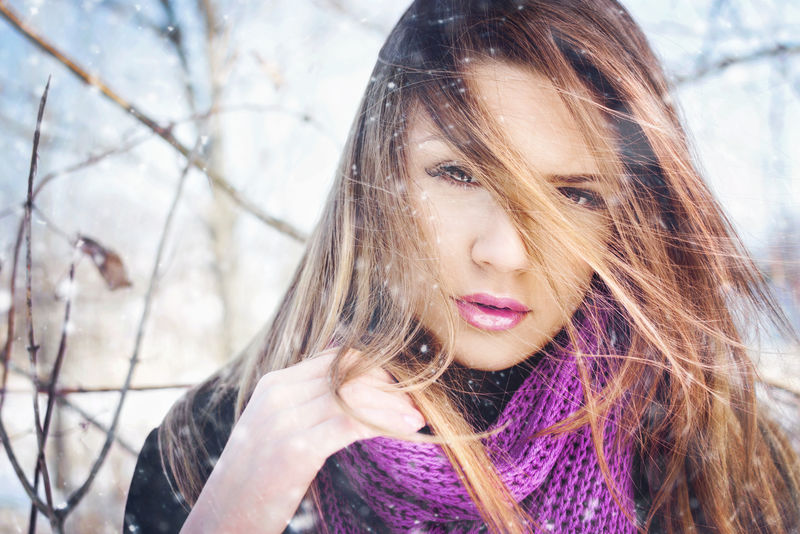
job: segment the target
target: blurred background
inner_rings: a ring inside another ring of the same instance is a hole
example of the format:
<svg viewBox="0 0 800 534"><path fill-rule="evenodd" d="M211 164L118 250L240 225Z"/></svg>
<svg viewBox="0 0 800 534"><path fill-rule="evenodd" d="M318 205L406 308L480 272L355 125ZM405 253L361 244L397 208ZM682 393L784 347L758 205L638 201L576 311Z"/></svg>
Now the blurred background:
<svg viewBox="0 0 800 534"><path fill-rule="evenodd" d="M270 316L302 252L302 241L315 224L348 129L380 45L408 2L383 0L0 0L0 349L9 362L3 379L2 414L6 448L0 454L0 532L29 532L31 501L14 468L16 464L31 482L38 452L33 393L38 387L39 417L49 423L46 453L50 492L39 482L40 499L50 497L65 532L120 532L125 498L138 451L146 436L188 386L205 378L244 346ZM666 65L695 145L698 161L794 324L800 324L800 5L790 0L630 0L625 3ZM785 425L799 433L800 368L798 347L769 344L774 350L760 356L761 372L786 414ZM37 365L31 366L25 298L26 270L22 227L37 110L49 76L51 81L42 125L31 218L31 298ZM35 531L51 532L50 521L40 513ZM201 163L187 168L188 154ZM57 381L47 394L55 366Z"/></svg>

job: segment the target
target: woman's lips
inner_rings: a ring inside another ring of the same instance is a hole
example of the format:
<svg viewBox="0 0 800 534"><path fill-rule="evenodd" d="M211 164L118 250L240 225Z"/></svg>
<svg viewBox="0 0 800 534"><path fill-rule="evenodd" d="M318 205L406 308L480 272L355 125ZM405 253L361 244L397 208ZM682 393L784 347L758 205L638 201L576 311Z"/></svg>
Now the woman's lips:
<svg viewBox="0 0 800 534"><path fill-rule="evenodd" d="M530 310L526 306L513 299L496 297L483 293L462 296L455 299L459 313L464 320L471 325L482 330L493 331L507 330L516 326Z"/></svg>

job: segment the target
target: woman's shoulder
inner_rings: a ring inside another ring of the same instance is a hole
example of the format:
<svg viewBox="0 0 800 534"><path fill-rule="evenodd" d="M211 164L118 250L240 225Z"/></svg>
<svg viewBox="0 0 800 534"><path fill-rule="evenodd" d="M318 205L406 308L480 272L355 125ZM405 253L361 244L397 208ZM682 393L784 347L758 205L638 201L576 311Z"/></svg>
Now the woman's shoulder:
<svg viewBox="0 0 800 534"><path fill-rule="evenodd" d="M212 458L219 457L231 433L235 420L235 410L237 395L236 390L217 388L201 389L187 400L190 416L190 424L194 425L203 441L202 445ZM167 431L163 427L160 431Z"/></svg>
<svg viewBox="0 0 800 534"><path fill-rule="evenodd" d="M188 514L190 508L181 495L171 470L165 463L162 447L167 434L176 432L175 425L168 424L167 420L149 433L139 454L129 489L125 510L123 532L130 533L178 533ZM235 392L201 388L180 399L187 425L177 431L194 437L195 443L194 452L202 455L208 468L203 470L204 482L224 448L234 423L236 396Z"/></svg>
<svg viewBox="0 0 800 534"><path fill-rule="evenodd" d="M123 533L154 533L167 534L178 533L188 514L188 508L180 493L174 490L174 482L163 467L158 440L158 428L155 428L147 437L137 459L126 502L123 524Z"/></svg>

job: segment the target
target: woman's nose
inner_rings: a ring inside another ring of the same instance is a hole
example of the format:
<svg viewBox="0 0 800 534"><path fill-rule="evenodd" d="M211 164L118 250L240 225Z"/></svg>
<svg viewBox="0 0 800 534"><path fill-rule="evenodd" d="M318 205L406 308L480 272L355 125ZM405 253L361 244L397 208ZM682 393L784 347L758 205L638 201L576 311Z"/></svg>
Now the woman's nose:
<svg viewBox="0 0 800 534"><path fill-rule="evenodd" d="M491 201L491 207L487 207L485 221L475 229L475 236L471 245L471 255L473 262L484 268L491 268L501 272L510 272L526 270L529 266L529 258L525 245L517 228L506 211L494 201Z"/></svg>

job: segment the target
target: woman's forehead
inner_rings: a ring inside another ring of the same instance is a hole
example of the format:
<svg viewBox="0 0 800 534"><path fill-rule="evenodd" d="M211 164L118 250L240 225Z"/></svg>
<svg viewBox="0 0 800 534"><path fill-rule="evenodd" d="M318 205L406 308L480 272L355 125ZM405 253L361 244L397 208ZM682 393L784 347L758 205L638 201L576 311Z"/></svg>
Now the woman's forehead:
<svg viewBox="0 0 800 534"><path fill-rule="evenodd" d="M478 102L485 112L485 119L491 122L506 137L501 141L510 143L513 149L524 158L526 165L542 174L597 174L598 166L587 145L578 125L551 82L546 78L532 71L501 62L492 62L473 66L467 74L467 91L474 91L473 100ZM449 146L448 136L437 126L429 115L418 107L410 116L409 143L411 156L416 151L439 151L443 145ZM444 124L448 128L459 128L459 124Z"/></svg>

